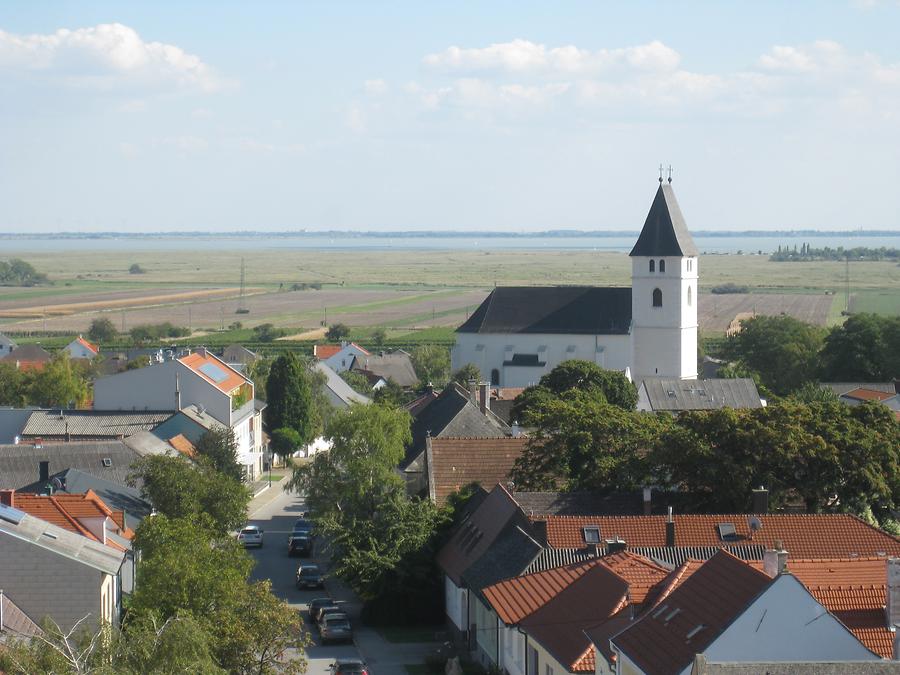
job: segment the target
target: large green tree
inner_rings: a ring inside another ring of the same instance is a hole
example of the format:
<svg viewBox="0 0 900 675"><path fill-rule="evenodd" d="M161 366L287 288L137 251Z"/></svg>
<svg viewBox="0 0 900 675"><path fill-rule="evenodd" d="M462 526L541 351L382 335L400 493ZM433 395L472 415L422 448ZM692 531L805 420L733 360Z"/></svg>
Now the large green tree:
<svg viewBox="0 0 900 675"><path fill-rule="evenodd" d="M808 324L788 316L756 316L741 323L741 330L727 341L725 349L727 356L732 360L759 374L763 384L776 395L784 396L801 387L804 383L818 380L819 354L823 344L824 332L821 328Z"/></svg>
<svg viewBox="0 0 900 675"><path fill-rule="evenodd" d="M30 382L28 389L28 400L33 405L49 408L54 407L77 407L81 405L88 399L89 393L87 378L83 369L74 364L66 352L58 352L42 369L27 373L27 377Z"/></svg>
<svg viewBox="0 0 900 675"><path fill-rule="evenodd" d="M237 481L241 481L243 477L243 468L237 461L237 442L233 430L224 426L217 426L206 431L195 444L195 449L199 456L206 458L215 470Z"/></svg>
<svg viewBox="0 0 900 675"><path fill-rule="evenodd" d="M450 354L448 348L440 345L419 345L411 351L411 358L416 374L420 381L424 383L431 383L436 386L443 386L450 379Z"/></svg>
<svg viewBox="0 0 900 675"><path fill-rule="evenodd" d="M266 393L267 405L265 416L268 428L272 431L283 428L292 428L298 435L302 444L310 443L320 430L321 414L316 405L315 382L306 364L294 352L288 352L274 360L270 368L266 382Z"/></svg>
<svg viewBox="0 0 900 675"><path fill-rule="evenodd" d="M621 373L603 368L589 361L571 359L561 363L541 378L538 384L527 388L516 398L511 414L513 419L530 426L535 422L534 416L551 401L570 392L580 392L590 399L616 406L624 410L634 410L637 402L637 391L635 386Z"/></svg>
<svg viewBox="0 0 900 675"><path fill-rule="evenodd" d="M873 382L882 382L900 378L900 316L885 317L872 314L856 314L849 317L843 325L832 328L826 338L821 355L822 376L826 381Z"/></svg>
<svg viewBox="0 0 900 675"><path fill-rule="evenodd" d="M119 335L113 322L107 317L97 317L91 321L87 334L90 340L99 343L109 342L113 340Z"/></svg>

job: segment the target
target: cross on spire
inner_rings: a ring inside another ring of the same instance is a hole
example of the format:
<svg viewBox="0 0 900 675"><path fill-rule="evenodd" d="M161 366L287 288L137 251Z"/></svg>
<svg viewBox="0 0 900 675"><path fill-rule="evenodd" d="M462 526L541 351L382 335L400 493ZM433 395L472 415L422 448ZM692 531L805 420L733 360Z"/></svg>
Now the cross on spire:
<svg viewBox="0 0 900 675"><path fill-rule="evenodd" d="M667 170L668 172L668 183L671 184L672 180L673 168L670 163Z"/></svg>
<svg viewBox="0 0 900 675"><path fill-rule="evenodd" d="M663 176L664 168L663 164L660 164L658 168L659 170L659 179L660 185L663 181Z"/></svg>

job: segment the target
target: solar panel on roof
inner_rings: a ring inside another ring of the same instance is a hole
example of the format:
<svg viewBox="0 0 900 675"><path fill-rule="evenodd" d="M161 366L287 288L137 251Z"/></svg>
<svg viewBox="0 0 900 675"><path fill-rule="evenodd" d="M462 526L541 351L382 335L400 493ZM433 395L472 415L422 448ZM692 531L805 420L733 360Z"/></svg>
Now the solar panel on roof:
<svg viewBox="0 0 900 675"><path fill-rule="evenodd" d="M206 363L199 367L199 371L217 383L224 381L228 376L223 370L213 363Z"/></svg>

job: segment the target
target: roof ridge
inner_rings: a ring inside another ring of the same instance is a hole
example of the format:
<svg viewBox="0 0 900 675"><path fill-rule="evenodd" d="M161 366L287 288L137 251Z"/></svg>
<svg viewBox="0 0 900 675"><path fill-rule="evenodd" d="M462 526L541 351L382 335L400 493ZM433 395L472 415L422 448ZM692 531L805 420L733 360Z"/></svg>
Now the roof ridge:
<svg viewBox="0 0 900 675"><path fill-rule="evenodd" d="M80 534L96 541L99 543L101 541L95 535L86 528L66 510L62 503L60 503L56 497L52 495L47 495L51 502L63 516L66 519L75 527L79 534Z"/></svg>

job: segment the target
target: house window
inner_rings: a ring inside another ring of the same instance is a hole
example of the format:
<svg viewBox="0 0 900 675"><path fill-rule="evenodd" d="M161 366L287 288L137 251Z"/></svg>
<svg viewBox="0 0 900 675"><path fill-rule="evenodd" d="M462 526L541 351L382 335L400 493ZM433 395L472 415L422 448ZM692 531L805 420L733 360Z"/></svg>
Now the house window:
<svg viewBox="0 0 900 675"><path fill-rule="evenodd" d="M583 536L585 543L590 544L600 544L600 530L599 526L587 526L583 528Z"/></svg>
<svg viewBox="0 0 900 675"><path fill-rule="evenodd" d="M545 675L554 675L554 673L553 669L549 664L545 664Z"/></svg>
<svg viewBox="0 0 900 675"><path fill-rule="evenodd" d="M538 668L539 662L537 650L533 646L528 646L528 652L526 672L527 675L538 675Z"/></svg>
<svg viewBox="0 0 900 675"><path fill-rule="evenodd" d="M662 307L662 292L659 288L655 288L652 293L652 307Z"/></svg>
<svg viewBox="0 0 900 675"><path fill-rule="evenodd" d="M665 260L660 259L659 264L659 272L661 273L665 273Z"/></svg>
<svg viewBox="0 0 900 675"><path fill-rule="evenodd" d="M491 370L491 386L499 386L500 382L500 377L499 370L495 368Z"/></svg>
<svg viewBox="0 0 900 675"><path fill-rule="evenodd" d="M655 261L651 259L649 262L649 272L654 274L655 270Z"/></svg>
<svg viewBox="0 0 900 675"><path fill-rule="evenodd" d="M690 306L692 305L692 290L690 286L688 286L687 291L687 305Z"/></svg>

